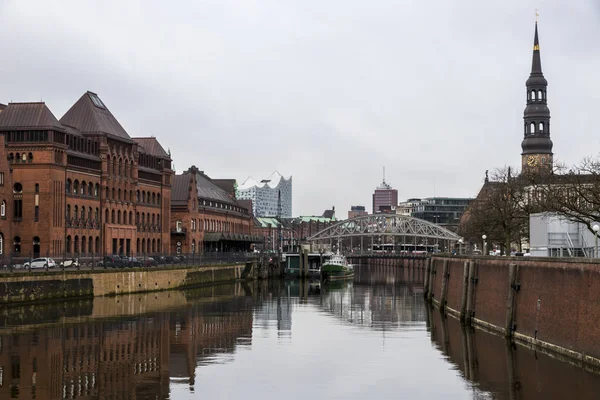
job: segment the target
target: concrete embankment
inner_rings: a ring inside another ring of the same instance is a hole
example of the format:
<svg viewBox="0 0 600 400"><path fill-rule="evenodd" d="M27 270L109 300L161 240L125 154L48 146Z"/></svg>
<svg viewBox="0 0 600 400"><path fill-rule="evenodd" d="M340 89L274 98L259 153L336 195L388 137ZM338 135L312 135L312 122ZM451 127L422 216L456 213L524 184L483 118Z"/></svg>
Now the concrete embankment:
<svg viewBox="0 0 600 400"><path fill-rule="evenodd" d="M58 270L54 271L30 273L8 273L0 274L0 305L64 299L84 298L176 289L210 284L230 282L253 277L257 271L253 263L232 263L227 264L196 266L182 266L143 268L70 271Z"/></svg>
<svg viewBox="0 0 600 400"><path fill-rule="evenodd" d="M443 312L457 317L468 324L501 334L524 345L566 357L578 362L600 366L600 267L600 263L587 259L490 257L449 257L440 256L431 258L425 278L425 294L430 301Z"/></svg>

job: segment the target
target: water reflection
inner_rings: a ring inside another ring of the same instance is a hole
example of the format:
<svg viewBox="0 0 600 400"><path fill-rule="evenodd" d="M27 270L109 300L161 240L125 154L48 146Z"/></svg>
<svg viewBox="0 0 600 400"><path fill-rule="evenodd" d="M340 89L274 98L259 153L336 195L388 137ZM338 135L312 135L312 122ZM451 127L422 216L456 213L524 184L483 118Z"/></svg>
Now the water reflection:
<svg viewBox="0 0 600 400"><path fill-rule="evenodd" d="M428 309L428 318L432 342L446 357L469 383L480 390L494 394L495 399L597 399L600 392L600 376L563 360L556 359L524 347L510 343L502 337L479 330L463 327L459 320L441 315L437 310Z"/></svg>
<svg viewBox="0 0 600 400"><path fill-rule="evenodd" d="M252 331L252 303L250 298L240 297L211 304L193 304L181 309L135 318L67 325L10 334L0 335L0 398L39 399L111 398L122 399L162 399L168 397L170 378L193 386L196 366L213 362L215 354L234 352L237 346L247 346L251 343Z"/></svg>
<svg viewBox="0 0 600 400"><path fill-rule="evenodd" d="M399 270L390 265L375 265L370 275L370 265L357 266L356 281L322 285L318 282L260 282L249 285L223 286L190 291L101 299L75 305L35 307L0 311L5 325L0 331L0 399L166 399L241 398L260 394L266 398L338 398L342 399L385 398L486 398L511 399L595 398L600 391L600 376L519 346L510 345L501 337L462 327L458 320L445 317L424 302L418 271Z"/></svg>

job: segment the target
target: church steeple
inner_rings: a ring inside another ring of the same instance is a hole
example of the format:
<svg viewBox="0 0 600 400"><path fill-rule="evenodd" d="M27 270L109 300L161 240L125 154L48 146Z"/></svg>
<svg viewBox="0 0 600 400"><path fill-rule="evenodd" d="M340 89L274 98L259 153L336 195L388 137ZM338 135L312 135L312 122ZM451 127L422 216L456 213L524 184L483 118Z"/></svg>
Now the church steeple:
<svg viewBox="0 0 600 400"><path fill-rule="evenodd" d="M538 31L538 24L536 20L534 39L532 65L530 75L526 82L527 97L527 104L524 113L524 138L522 142L522 163L523 171L528 171L532 172L544 170L551 171L552 167L552 152L553 144L550 138L550 112L547 105L547 82L542 72Z"/></svg>

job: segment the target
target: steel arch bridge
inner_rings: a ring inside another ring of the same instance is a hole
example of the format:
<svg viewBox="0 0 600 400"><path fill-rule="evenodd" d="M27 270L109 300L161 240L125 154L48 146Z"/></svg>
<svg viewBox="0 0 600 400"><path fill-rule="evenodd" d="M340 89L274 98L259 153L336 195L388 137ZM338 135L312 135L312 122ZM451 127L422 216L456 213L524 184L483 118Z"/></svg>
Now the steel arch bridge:
<svg viewBox="0 0 600 400"><path fill-rule="evenodd" d="M417 251L428 252L438 249L442 246L448 250L461 239L458 235L443 227L418 218L393 214L371 214L339 222L324 229L307 239L311 244L329 243L332 249L339 244L340 250L346 252L350 250L351 252L368 253L379 251L406 252L413 252Z"/></svg>

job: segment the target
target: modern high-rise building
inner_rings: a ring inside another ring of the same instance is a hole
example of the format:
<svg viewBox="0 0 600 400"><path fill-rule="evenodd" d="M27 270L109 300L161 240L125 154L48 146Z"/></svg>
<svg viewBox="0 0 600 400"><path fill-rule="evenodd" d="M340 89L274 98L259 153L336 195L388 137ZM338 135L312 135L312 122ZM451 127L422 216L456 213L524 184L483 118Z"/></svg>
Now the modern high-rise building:
<svg viewBox="0 0 600 400"><path fill-rule="evenodd" d="M237 199L242 200L252 200L253 213L255 217L276 216L287 218L292 217L292 176L285 178L279 172L275 171L272 175L265 179L258 181L252 177L248 177L237 189ZM281 209L278 213L279 201L281 204Z"/></svg>
<svg viewBox="0 0 600 400"><path fill-rule="evenodd" d="M376 188L373 194L373 213L388 212L394 210L398 203L398 191L390 186L385 180L385 171L384 173L383 180L381 184Z"/></svg>
<svg viewBox="0 0 600 400"><path fill-rule="evenodd" d="M473 200L474 199L468 198L433 197L422 199L410 199L405 203L400 204L397 210L402 214L407 215L402 211L410 209L410 216L428 221L429 222L443 226L454 231L456 230L463 214Z"/></svg>
<svg viewBox="0 0 600 400"><path fill-rule="evenodd" d="M351 206L351 209L352 210L348 211L348 219L352 219L359 216L368 214L364 206L359 205L357 206Z"/></svg>

